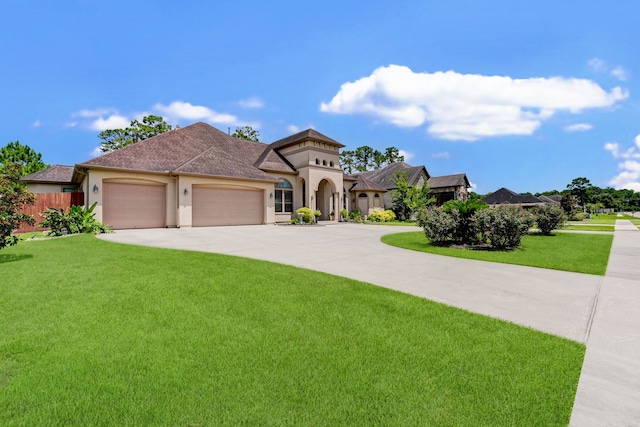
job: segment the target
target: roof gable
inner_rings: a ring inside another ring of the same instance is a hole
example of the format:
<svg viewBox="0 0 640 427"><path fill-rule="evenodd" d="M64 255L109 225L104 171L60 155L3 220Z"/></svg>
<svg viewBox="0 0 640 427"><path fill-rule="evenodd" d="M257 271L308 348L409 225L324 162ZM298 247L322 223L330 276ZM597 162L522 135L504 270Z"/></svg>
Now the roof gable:
<svg viewBox="0 0 640 427"><path fill-rule="evenodd" d="M490 205L505 204L538 204L542 203L540 199L532 195L526 194L518 194L508 189L503 187L495 192L481 199Z"/></svg>
<svg viewBox="0 0 640 427"><path fill-rule="evenodd" d="M465 188L469 188L470 184L465 173L457 174L435 177L429 177L428 184L430 188L456 187L464 186Z"/></svg>
<svg viewBox="0 0 640 427"><path fill-rule="evenodd" d="M72 183L74 168L73 166L58 165L54 165L45 169L21 178L22 181L30 182L53 183Z"/></svg>
<svg viewBox="0 0 640 427"><path fill-rule="evenodd" d="M419 182L420 178L429 179L429 174L424 166L412 166L404 162L396 162L386 166L384 168L371 171L362 172L355 175L359 176L363 176L384 189L389 190L396 188L396 186L392 181L396 173L400 171L407 171L407 183L410 185L415 185Z"/></svg>
<svg viewBox="0 0 640 427"><path fill-rule="evenodd" d="M85 162L82 166L98 166L139 171L189 173L255 179L273 179L254 164L263 154L268 146L262 143L244 140L233 137L207 124L200 122L189 126L172 130ZM268 157L268 165L270 170L293 171L290 165L278 156Z"/></svg>
<svg viewBox="0 0 640 427"><path fill-rule="evenodd" d="M269 149L276 150L309 139L326 143L337 146L339 149L346 146L320 133L313 129L308 129L276 141L269 145Z"/></svg>

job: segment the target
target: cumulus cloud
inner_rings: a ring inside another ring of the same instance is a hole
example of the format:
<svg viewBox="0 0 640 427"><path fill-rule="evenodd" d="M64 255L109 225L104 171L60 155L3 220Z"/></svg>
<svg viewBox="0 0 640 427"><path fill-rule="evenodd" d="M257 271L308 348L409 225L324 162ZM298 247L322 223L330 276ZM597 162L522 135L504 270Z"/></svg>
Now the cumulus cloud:
<svg viewBox="0 0 640 427"><path fill-rule="evenodd" d="M591 130L594 127L590 124L586 123L577 123L571 125L565 126L565 130L569 132L579 132Z"/></svg>
<svg viewBox="0 0 640 427"><path fill-rule="evenodd" d="M405 151L406 150L399 149L398 151L399 155L403 156L405 162L409 162L415 157L413 153Z"/></svg>
<svg viewBox="0 0 640 427"><path fill-rule="evenodd" d="M439 139L474 141L486 137L508 135L531 135L543 122L559 110L576 114L585 109L608 107L628 97L628 93L618 86L608 92L591 80L558 77L517 79L506 76L489 76L457 73L453 71L429 73L417 73L405 66L391 65L376 69L371 75L352 82L344 83L330 102L321 104L320 108L323 112L341 114L361 114L370 115L400 127L416 127L426 125L429 134Z"/></svg>
<svg viewBox="0 0 640 427"><path fill-rule="evenodd" d="M153 110L159 112L163 117L169 121L173 121L177 122L183 119L194 121L199 120L219 124L238 124L238 120L236 116L229 114L216 112L204 106L193 105L187 102L175 101L168 105L164 105L159 103L153 106Z"/></svg>
<svg viewBox="0 0 640 427"><path fill-rule="evenodd" d="M262 108L264 105L264 103L260 98L256 97L252 97L247 99L238 101L238 105L245 108L256 109Z"/></svg>
<svg viewBox="0 0 640 427"><path fill-rule="evenodd" d="M298 126L294 125L290 125L286 127L287 131L292 133L293 134L300 132L301 130Z"/></svg>
<svg viewBox="0 0 640 427"><path fill-rule="evenodd" d="M623 149L618 142L607 142L604 147L616 159L624 160L618 164L619 174L610 180L609 184L618 189L630 189L636 191L640 191L640 135L635 137L634 146L627 149Z"/></svg>
<svg viewBox="0 0 640 427"><path fill-rule="evenodd" d="M72 114L72 117L81 119L83 126L96 131L103 131L109 129L123 128L130 125L130 119L120 114L117 110L111 109L99 109L93 110L85 109ZM78 121L74 121L67 124L67 126L72 127L78 126ZM82 119L89 119L89 121L84 120Z"/></svg>
<svg viewBox="0 0 640 427"><path fill-rule="evenodd" d="M628 78L628 71L624 68L620 66L618 66L613 68L610 72L611 75L622 81L626 81Z"/></svg>
<svg viewBox="0 0 640 427"><path fill-rule="evenodd" d="M37 120L31 124L30 127L33 128L37 128L41 126L41 121L39 120Z"/></svg>

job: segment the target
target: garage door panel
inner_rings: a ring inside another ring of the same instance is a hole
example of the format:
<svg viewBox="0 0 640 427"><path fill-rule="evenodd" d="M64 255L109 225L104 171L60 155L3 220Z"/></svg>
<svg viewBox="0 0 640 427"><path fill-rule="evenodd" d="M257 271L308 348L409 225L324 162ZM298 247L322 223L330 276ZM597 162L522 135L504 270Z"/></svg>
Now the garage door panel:
<svg viewBox="0 0 640 427"><path fill-rule="evenodd" d="M192 226L241 225L260 224L264 223L264 190L245 190L218 188L200 187L193 186Z"/></svg>
<svg viewBox="0 0 640 427"><path fill-rule="evenodd" d="M145 185L122 183L112 183L106 182L103 186L103 222L110 225L114 229L151 228L160 228L166 226L166 185Z"/></svg>

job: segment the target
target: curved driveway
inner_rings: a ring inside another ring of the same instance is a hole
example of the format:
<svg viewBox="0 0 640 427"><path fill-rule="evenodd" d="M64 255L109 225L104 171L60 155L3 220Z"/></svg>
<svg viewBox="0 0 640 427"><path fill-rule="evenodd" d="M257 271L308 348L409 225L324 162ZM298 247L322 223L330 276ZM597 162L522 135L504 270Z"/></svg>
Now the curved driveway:
<svg viewBox="0 0 640 427"><path fill-rule="evenodd" d="M381 235L414 230L410 228L387 227L347 223L332 223L325 226L276 226L272 225L169 229L123 230L101 236L103 240L125 243L227 254L277 262L347 277L422 297L467 310L501 319L580 342L586 342L597 297L603 278L598 276L446 257L391 247L380 242Z"/></svg>

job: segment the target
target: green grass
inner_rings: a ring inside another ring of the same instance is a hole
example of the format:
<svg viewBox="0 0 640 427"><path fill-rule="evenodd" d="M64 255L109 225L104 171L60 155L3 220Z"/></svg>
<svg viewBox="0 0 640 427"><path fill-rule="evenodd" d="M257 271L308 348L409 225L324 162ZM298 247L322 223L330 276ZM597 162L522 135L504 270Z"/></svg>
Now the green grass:
<svg viewBox="0 0 640 427"><path fill-rule="evenodd" d="M180 425L364 425L568 425L585 349L578 343L353 280L277 264L220 255L113 244L86 235L23 242L0 253L0 426Z"/></svg>
<svg viewBox="0 0 640 427"><path fill-rule="evenodd" d="M414 221L406 221L392 220L394 221L379 222L369 221L365 221L364 224L371 225L395 226L401 226L418 227L417 223Z"/></svg>
<svg viewBox="0 0 640 427"><path fill-rule="evenodd" d="M492 251L450 248L433 245L427 240L423 232L419 231L386 235L381 238L383 242L390 245L413 250L448 256L486 261L521 265L598 275L605 275L613 235L596 234L558 233L552 236L542 236L534 233L524 237L520 248L510 251Z"/></svg>
<svg viewBox="0 0 640 427"><path fill-rule="evenodd" d="M564 230L589 231L614 232L615 226L613 225L594 225L575 223L570 224L561 229Z"/></svg>

